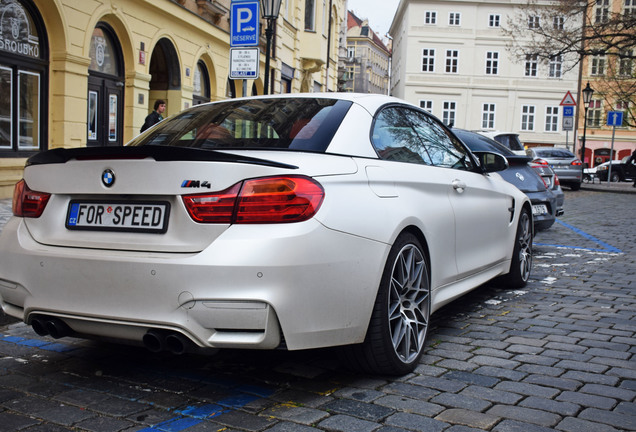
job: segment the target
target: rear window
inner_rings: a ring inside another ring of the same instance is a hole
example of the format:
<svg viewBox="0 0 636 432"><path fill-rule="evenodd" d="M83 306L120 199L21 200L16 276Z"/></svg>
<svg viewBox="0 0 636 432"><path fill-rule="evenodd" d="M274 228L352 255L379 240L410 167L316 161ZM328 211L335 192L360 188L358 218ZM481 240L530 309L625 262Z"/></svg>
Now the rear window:
<svg viewBox="0 0 636 432"><path fill-rule="evenodd" d="M471 151L496 152L506 156L511 156L515 155L511 150L497 142L492 140L491 139L480 134L459 129L453 129L453 131L466 145Z"/></svg>
<svg viewBox="0 0 636 432"><path fill-rule="evenodd" d="M543 158L562 158L566 159L570 158L574 158L574 155L570 152L566 150L556 149L543 149L539 150L535 150L536 155Z"/></svg>
<svg viewBox="0 0 636 432"><path fill-rule="evenodd" d="M300 150L318 152L325 151L352 103L347 101L317 98L271 98L236 100L195 106L163 121L134 140L128 145L135 146L153 145L207 149L267 149Z"/></svg>
<svg viewBox="0 0 636 432"><path fill-rule="evenodd" d="M512 150L519 150L523 151L525 150L523 145L516 134L502 134L497 136L493 139L508 148Z"/></svg>

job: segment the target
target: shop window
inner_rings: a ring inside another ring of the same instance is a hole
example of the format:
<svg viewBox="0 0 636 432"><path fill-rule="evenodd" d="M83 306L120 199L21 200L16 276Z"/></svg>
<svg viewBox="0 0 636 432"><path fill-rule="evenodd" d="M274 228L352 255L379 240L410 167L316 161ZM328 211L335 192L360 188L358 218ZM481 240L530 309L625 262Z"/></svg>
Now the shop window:
<svg viewBox="0 0 636 432"><path fill-rule="evenodd" d="M0 154L4 157L18 156L23 157L46 148L46 139L48 79L48 51L43 23L37 11L29 1L6 2L1 0L0 6Z"/></svg>

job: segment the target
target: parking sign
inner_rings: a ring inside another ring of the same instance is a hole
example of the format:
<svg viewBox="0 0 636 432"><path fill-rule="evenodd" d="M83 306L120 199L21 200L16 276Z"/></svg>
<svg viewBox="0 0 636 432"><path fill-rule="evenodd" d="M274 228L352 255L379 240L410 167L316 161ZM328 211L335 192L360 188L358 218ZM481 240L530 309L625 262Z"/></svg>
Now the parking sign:
<svg viewBox="0 0 636 432"><path fill-rule="evenodd" d="M259 46L259 23L260 13L259 2L255 1L243 1L239 2L233 1L231 4L231 38L230 43L231 47Z"/></svg>

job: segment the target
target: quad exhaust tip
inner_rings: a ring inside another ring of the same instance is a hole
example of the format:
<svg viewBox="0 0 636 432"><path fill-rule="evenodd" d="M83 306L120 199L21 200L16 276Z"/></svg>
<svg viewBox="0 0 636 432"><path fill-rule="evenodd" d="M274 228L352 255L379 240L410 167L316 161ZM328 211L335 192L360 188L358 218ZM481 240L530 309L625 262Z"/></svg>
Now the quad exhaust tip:
<svg viewBox="0 0 636 432"><path fill-rule="evenodd" d="M193 347L193 343L190 339L179 333L155 329L151 329L143 335L142 341L144 346L149 350L153 352L169 351L175 354L179 355L189 351ZM73 334L73 331L61 318L38 315L31 318L31 325L35 333L40 336L50 336L57 339Z"/></svg>
<svg viewBox="0 0 636 432"><path fill-rule="evenodd" d="M193 344L188 338L177 332L169 332L153 329L151 329L143 336L142 341L146 348L153 352L160 352L166 350L178 355L185 353L191 348Z"/></svg>
<svg viewBox="0 0 636 432"><path fill-rule="evenodd" d="M40 336L45 336L49 335L54 338L57 339L67 336L73 333L72 329L62 320L55 317L37 316L31 320L31 325L34 331Z"/></svg>

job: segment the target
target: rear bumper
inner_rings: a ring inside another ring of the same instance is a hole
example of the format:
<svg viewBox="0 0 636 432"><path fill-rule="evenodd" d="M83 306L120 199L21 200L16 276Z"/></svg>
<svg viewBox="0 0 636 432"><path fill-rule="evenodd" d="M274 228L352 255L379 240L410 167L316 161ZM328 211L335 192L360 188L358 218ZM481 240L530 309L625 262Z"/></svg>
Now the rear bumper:
<svg viewBox="0 0 636 432"><path fill-rule="evenodd" d="M230 228L208 248L197 254L178 254L108 251L47 246L34 242L20 219L14 218L5 226L0 237L0 300L6 313L29 322L34 315L59 317L76 333L140 342L144 334L152 328L183 334L199 347L220 348L276 348L283 336L288 349L303 349L355 343L364 339L389 245L330 230L313 220L301 223L276 226L235 226Z"/></svg>

